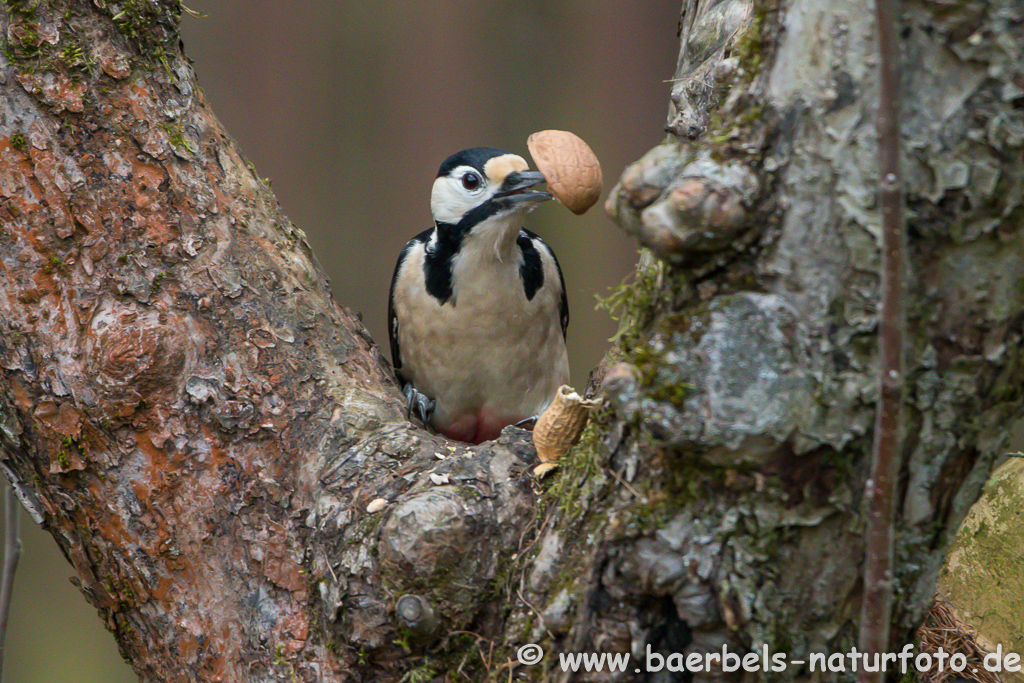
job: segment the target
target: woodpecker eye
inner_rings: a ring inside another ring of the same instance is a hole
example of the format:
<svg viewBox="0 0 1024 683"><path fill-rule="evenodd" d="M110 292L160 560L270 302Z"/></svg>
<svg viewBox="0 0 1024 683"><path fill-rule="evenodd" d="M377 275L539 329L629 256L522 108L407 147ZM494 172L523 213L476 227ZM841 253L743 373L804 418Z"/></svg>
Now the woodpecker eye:
<svg viewBox="0 0 1024 683"><path fill-rule="evenodd" d="M470 191L476 190L481 185L481 178L476 173L468 172L462 176L461 181L464 188Z"/></svg>

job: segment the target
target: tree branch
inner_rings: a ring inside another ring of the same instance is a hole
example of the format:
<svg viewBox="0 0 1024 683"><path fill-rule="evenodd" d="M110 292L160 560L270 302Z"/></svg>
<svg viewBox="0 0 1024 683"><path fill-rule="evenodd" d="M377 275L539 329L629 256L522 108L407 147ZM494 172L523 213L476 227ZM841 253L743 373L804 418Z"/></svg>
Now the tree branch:
<svg viewBox="0 0 1024 683"><path fill-rule="evenodd" d="M9 2L0 7L1 69L8 85L0 94L0 466L35 519L46 523L141 680L331 682L494 679L523 643L540 644L549 665L517 668L529 681L552 680L556 651L692 653L850 651L858 635L848 606L868 597L875 649L885 648L890 617L893 489L899 456L901 361L898 320L901 244L886 235L881 361L876 340L875 157L870 152L872 75L859 67L874 57L872 18L845 5L796 6L688 0L669 128L677 133L626 170L608 205L622 224L652 249L636 285L623 292L622 364L609 368L605 386L611 405L550 480L538 485L524 474L535 452L519 431L475 448L449 442L409 425L385 362L354 315L336 305L308 247L208 108L176 36L177 2L106 4L75 0L70 11L58 3ZM900 594L893 610L894 638L909 638L925 613L950 535L986 478L1024 396L1024 301L1014 283L1024 276L1019 185L1024 169L1011 127L1014 104L993 96L984 60L1005 71L1018 63L1023 38L973 53L972 35L936 9L933 37L907 58L907 76L945 82L934 66L961 54L966 78L954 113L930 98L907 104L908 150L935 173L914 175L907 199L932 230L913 234L920 273L910 309L931 324L907 326L916 350L909 373L928 387L907 409L912 481L901 536ZM878 451L891 457L873 475L871 580L862 581L865 486L876 410ZM883 144L881 203L887 227L900 223L898 146ZM992 186L983 200L947 164L973 168L983 138L994 148L977 170ZM970 268L969 288L947 274L953 260ZM920 186L925 176L946 179L942 188ZM876 405L875 379L883 371L882 405ZM823 42L818 27L849 38ZM956 420L956 439L938 432ZM888 516L876 507L888 492Z"/></svg>
<svg viewBox="0 0 1024 683"><path fill-rule="evenodd" d="M869 656L881 655L889 644L893 593L893 543L895 532L896 486L901 462L905 316L906 268L902 183L900 165L900 57L898 41L898 0L875 0L879 45L879 101L877 119L878 154L880 179L878 198L882 222L882 296L879 329L879 379L881 390L877 410L870 479L867 486L869 508L865 541L864 590L861 609L860 646ZM863 683L877 683L885 677L877 666L875 672L861 670L860 679Z"/></svg>

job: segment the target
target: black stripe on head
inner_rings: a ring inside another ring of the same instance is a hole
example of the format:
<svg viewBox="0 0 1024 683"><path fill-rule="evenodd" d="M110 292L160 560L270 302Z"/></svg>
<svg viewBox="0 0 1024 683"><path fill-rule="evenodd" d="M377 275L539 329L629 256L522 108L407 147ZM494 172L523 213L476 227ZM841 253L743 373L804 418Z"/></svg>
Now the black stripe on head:
<svg viewBox="0 0 1024 683"><path fill-rule="evenodd" d="M477 147L464 150L450 156L442 162L438 172L438 177L449 175L454 169L460 166L469 166L474 168L483 173L485 163L490 159L499 156L510 154L506 151L487 147Z"/></svg>
<svg viewBox="0 0 1024 683"><path fill-rule="evenodd" d="M439 223L439 231L458 233L461 243L462 236L470 232L474 227L501 212L511 210L508 206L499 201L493 199L489 199L467 211L455 225Z"/></svg>
<svg viewBox="0 0 1024 683"><path fill-rule="evenodd" d="M535 246L530 234L525 229L521 230L517 239L517 245L522 255L522 261L519 270L527 300L531 300L543 284L544 280L543 266L540 255Z"/></svg>

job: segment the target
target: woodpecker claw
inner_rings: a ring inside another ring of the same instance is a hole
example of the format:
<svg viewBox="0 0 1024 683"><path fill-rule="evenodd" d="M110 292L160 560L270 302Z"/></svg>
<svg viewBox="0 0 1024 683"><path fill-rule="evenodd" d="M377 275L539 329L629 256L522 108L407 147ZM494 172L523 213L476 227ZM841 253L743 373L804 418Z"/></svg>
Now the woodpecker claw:
<svg viewBox="0 0 1024 683"><path fill-rule="evenodd" d="M536 425L539 415L535 415L519 421L519 422L514 423L514 427L531 430Z"/></svg>
<svg viewBox="0 0 1024 683"><path fill-rule="evenodd" d="M436 401L417 391L410 382L403 387L403 392L407 398L407 417L411 419L414 406L416 409L416 415L425 425L429 425L436 405Z"/></svg>

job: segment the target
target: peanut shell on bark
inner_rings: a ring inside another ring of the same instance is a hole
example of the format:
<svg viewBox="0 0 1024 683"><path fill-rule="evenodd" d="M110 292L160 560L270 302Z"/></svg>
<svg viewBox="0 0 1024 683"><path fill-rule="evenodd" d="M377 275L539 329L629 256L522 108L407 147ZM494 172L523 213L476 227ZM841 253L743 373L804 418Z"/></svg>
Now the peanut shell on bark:
<svg viewBox="0 0 1024 683"><path fill-rule="evenodd" d="M571 387L562 384L553 401L538 419L533 431L533 441L542 465L537 468L546 471L551 468L544 465L554 464L568 452L569 448L578 441L589 418L589 412L599 404L597 399L585 400ZM535 470L535 474L542 474Z"/></svg>

